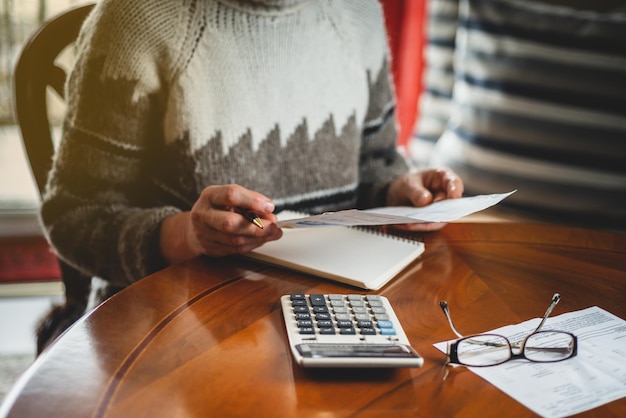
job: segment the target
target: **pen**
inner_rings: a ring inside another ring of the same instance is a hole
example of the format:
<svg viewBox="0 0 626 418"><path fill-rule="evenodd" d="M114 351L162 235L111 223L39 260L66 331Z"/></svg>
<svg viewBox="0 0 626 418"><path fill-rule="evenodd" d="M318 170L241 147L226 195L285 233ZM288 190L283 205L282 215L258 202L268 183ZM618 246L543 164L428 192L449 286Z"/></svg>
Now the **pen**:
<svg viewBox="0 0 626 418"><path fill-rule="evenodd" d="M264 229L264 225L260 217L256 214L252 212L246 211L244 209L243 213L249 221L261 229Z"/></svg>

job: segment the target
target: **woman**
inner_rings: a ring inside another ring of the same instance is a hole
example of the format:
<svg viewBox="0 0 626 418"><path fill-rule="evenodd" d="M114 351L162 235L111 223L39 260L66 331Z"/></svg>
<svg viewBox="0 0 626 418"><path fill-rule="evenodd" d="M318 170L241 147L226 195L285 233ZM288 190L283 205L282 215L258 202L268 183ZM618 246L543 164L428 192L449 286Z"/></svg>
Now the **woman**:
<svg viewBox="0 0 626 418"><path fill-rule="evenodd" d="M76 64L67 85L68 109L61 142L40 213L48 238L61 258L84 273L101 278L107 289L94 302L164 266L202 255L214 257L244 252L282 236L273 213L283 208L311 213L356 207L363 208L386 205L425 205L433 201L461 196L464 184L450 169L411 173L397 150L393 92L388 71L388 53L382 13L377 1L260 0L220 1L101 0L87 19L78 42ZM265 227L260 229L240 214L251 210L261 217ZM409 229L437 229L440 225L407 225Z"/></svg>

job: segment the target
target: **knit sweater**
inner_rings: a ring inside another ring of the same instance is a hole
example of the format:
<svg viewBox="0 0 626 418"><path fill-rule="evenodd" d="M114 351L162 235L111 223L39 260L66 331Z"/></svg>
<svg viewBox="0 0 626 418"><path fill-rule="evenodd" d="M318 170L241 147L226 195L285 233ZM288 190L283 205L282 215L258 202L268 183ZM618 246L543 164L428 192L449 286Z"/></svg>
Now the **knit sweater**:
<svg viewBox="0 0 626 418"><path fill-rule="evenodd" d="M393 94L388 69L388 52L381 8L375 0L247 0L101 0L85 22L77 43L77 60L67 84L67 110L62 140L56 154L40 214L48 238L61 258L87 275L100 277L113 285L123 287L165 266L159 247L159 227L164 217L190 209L205 186L236 183L270 197L278 207L313 213L338 209L384 205L387 184L408 169L395 147L396 135Z"/></svg>

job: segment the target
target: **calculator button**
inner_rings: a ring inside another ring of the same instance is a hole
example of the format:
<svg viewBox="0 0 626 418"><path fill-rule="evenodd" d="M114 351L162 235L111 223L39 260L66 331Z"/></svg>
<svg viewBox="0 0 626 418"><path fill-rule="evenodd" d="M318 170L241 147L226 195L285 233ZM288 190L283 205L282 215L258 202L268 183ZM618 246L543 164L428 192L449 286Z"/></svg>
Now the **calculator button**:
<svg viewBox="0 0 626 418"><path fill-rule="evenodd" d="M382 328L380 329L381 335L396 335L396 330L393 328Z"/></svg>
<svg viewBox="0 0 626 418"><path fill-rule="evenodd" d="M299 329L299 333L302 334L315 334L315 329L312 327L302 327Z"/></svg>
<svg viewBox="0 0 626 418"><path fill-rule="evenodd" d="M382 299L380 295L367 295L365 298L369 301L381 301Z"/></svg>
<svg viewBox="0 0 626 418"><path fill-rule="evenodd" d="M293 309L295 313L302 313L309 312L309 310L308 306L294 306Z"/></svg>
<svg viewBox="0 0 626 418"><path fill-rule="evenodd" d="M360 306L356 306L358 307L353 307L353 309L352 309L355 314L359 313L359 314L363 313L367 313L367 308Z"/></svg>
<svg viewBox="0 0 626 418"><path fill-rule="evenodd" d="M360 328L371 328L374 326L372 321L366 320L361 320L357 321L357 326Z"/></svg>
<svg viewBox="0 0 626 418"><path fill-rule="evenodd" d="M348 296L347 294L347 299L351 301L354 300L362 300L362 296L360 295L353 294L349 294Z"/></svg>
<svg viewBox="0 0 626 418"><path fill-rule="evenodd" d="M295 316L297 320L310 319L311 317L310 313L308 312L304 312L306 313L296 313Z"/></svg>
<svg viewBox="0 0 626 418"><path fill-rule="evenodd" d="M386 314L375 314L374 317L377 321L387 321L390 319L389 315L385 313Z"/></svg>
<svg viewBox="0 0 626 418"><path fill-rule="evenodd" d="M344 306L339 306L341 307L333 307L333 311L336 313L348 313L348 308Z"/></svg>
<svg viewBox="0 0 626 418"><path fill-rule="evenodd" d="M351 315L347 313L337 313L335 316L336 319L339 320L351 320Z"/></svg>
<svg viewBox="0 0 626 418"><path fill-rule="evenodd" d="M297 300L303 300L305 299L305 295L303 294L291 294L290 298L292 301Z"/></svg>
<svg viewBox="0 0 626 418"><path fill-rule="evenodd" d="M297 300L293 300L292 303L293 306L307 306L307 304L306 300L302 299L295 299Z"/></svg>
<svg viewBox="0 0 626 418"><path fill-rule="evenodd" d="M329 300L334 301L334 300L338 300L343 301L343 295L339 294L331 294L329 295L328 296Z"/></svg>
<svg viewBox="0 0 626 418"><path fill-rule="evenodd" d="M331 317L330 313L324 312L320 312L322 313L316 313L315 316L316 320L330 320L331 318Z"/></svg>
<svg viewBox="0 0 626 418"><path fill-rule="evenodd" d="M376 335L377 333L376 329L369 327L365 327L367 328L362 328L360 329L360 333L363 335Z"/></svg>
<svg viewBox="0 0 626 418"><path fill-rule="evenodd" d="M318 320L317 323L318 327L323 328L333 327L333 321L331 320Z"/></svg>
<svg viewBox="0 0 626 418"><path fill-rule="evenodd" d="M311 294L309 297L312 306L326 306L326 301L323 294Z"/></svg>
<svg viewBox="0 0 626 418"><path fill-rule="evenodd" d="M316 313L329 312L328 307L324 305L325 306L314 306L313 308L313 312Z"/></svg>
<svg viewBox="0 0 626 418"><path fill-rule="evenodd" d="M371 308L372 307L382 307L383 305L383 304L381 300L369 300L368 298L368 302Z"/></svg>
<svg viewBox="0 0 626 418"><path fill-rule="evenodd" d="M336 332L334 328L330 327L322 327L319 329L319 333L323 335L332 335L336 334Z"/></svg>
<svg viewBox="0 0 626 418"><path fill-rule="evenodd" d="M346 328L353 327L354 323L350 320L338 320L337 322L337 326L341 328Z"/></svg>
<svg viewBox="0 0 626 418"><path fill-rule="evenodd" d="M382 314L386 313L386 311L384 307L372 307L371 309L374 314Z"/></svg>
<svg viewBox="0 0 626 418"><path fill-rule="evenodd" d="M365 305L365 304L363 300L350 300L350 305L353 307L364 307Z"/></svg>
<svg viewBox="0 0 626 418"><path fill-rule="evenodd" d="M355 335L356 333L356 332L355 328L351 327L349 328L340 328L340 334L345 335Z"/></svg>
<svg viewBox="0 0 626 418"><path fill-rule="evenodd" d="M355 318L357 321L362 320L370 320L371 318L369 314L355 314Z"/></svg>
<svg viewBox="0 0 626 418"><path fill-rule="evenodd" d="M377 323L378 327L381 328L393 328L393 324L391 321L387 320L379 320Z"/></svg>
<svg viewBox="0 0 626 418"><path fill-rule="evenodd" d="M305 319L301 320L298 320L297 323L299 327L312 327L313 325L313 321L309 319Z"/></svg>

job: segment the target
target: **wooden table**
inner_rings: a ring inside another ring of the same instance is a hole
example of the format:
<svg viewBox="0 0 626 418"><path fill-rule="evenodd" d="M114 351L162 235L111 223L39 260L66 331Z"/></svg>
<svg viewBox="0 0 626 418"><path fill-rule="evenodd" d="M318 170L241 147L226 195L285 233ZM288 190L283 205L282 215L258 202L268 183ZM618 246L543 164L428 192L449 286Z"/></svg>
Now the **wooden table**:
<svg viewBox="0 0 626 418"><path fill-rule="evenodd" d="M427 249L424 255L378 293L389 297L413 346L425 357L425 366L419 369L331 371L301 369L292 362L278 302L280 295L294 293L353 293L359 290L239 258L218 260L200 259L166 269L148 277L116 295L78 323L38 359L8 397L3 410L10 417L52 416L65 417L214 417L242 416L251 417L440 416L533 416L532 412L465 368L445 369L445 356L431 345L454 337L437 303L443 298L449 302L457 327L467 335L541 316L554 292L561 292L562 300L552 315L597 305L625 319L626 315L626 234L526 224L456 224L423 236ZM626 397L582 414L596 417L626 416Z"/></svg>

